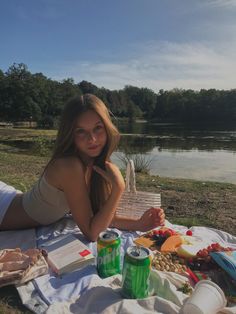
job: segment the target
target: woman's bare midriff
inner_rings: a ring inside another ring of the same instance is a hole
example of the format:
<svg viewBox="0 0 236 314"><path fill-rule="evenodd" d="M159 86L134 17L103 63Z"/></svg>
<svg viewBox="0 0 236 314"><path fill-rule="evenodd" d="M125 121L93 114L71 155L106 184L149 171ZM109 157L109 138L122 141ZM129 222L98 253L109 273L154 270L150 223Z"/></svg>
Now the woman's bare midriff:
<svg viewBox="0 0 236 314"><path fill-rule="evenodd" d="M15 196L10 205L8 209L0 226L0 230L8 230L23 229L32 228L40 225L40 224L29 217L25 211L22 204L23 194L21 193Z"/></svg>

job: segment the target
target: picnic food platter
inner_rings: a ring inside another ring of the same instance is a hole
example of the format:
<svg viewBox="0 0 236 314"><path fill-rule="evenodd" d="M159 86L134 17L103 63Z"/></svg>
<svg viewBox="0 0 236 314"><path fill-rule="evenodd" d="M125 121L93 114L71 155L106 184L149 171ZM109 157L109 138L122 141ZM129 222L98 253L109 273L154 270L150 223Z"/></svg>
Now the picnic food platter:
<svg viewBox="0 0 236 314"><path fill-rule="evenodd" d="M153 254L152 267L159 271L179 273L186 276L194 284L203 279L206 279L214 281L220 286L223 281L227 283L227 287L226 296L228 300L236 300L236 284L235 279L227 275L227 266L222 268L222 264L216 263L215 259L213 258L214 254L220 253L230 257L234 254L236 254L233 248L222 246L219 242L209 243L205 242L192 234L189 229L185 234L181 234L181 233L166 227L162 227L150 231L135 239L134 242L138 245L144 246L150 249ZM228 265L232 268L233 266Z"/></svg>
<svg viewBox="0 0 236 314"><path fill-rule="evenodd" d="M190 233L186 231L186 234L181 234L169 228L164 227L152 230L135 239L134 242L138 245L144 246L148 248L153 251L157 250L163 253L174 253L183 258L187 260L192 259L201 259L207 261L211 259L210 252L219 252L223 251L225 252L229 252L233 250L231 247L224 247L219 243L215 242L210 244L207 242L202 241L202 239L192 235L187 235Z"/></svg>
<svg viewBox="0 0 236 314"><path fill-rule="evenodd" d="M150 231L135 239L134 241L137 245L141 245L146 247L153 251L160 248L160 245L162 245L168 237L173 235L177 235L178 233L171 229L169 228L163 227L159 229L155 229Z"/></svg>

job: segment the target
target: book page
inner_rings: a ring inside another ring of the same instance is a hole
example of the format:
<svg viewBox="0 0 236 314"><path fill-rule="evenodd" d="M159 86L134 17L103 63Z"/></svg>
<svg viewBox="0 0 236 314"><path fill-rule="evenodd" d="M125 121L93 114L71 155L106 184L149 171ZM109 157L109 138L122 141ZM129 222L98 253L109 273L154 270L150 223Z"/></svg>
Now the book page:
<svg viewBox="0 0 236 314"><path fill-rule="evenodd" d="M75 237L73 235L69 235L49 245L44 245L44 249L46 249L48 253L48 260L53 263L54 266L59 270L64 267L75 263L78 264L83 261L89 259L94 259L94 257L89 248L79 240Z"/></svg>

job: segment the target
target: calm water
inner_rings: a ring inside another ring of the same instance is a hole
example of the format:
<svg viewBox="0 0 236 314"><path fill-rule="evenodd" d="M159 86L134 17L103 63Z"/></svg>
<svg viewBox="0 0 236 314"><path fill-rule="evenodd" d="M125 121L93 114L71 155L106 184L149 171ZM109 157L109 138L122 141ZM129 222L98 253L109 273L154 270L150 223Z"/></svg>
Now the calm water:
<svg viewBox="0 0 236 314"><path fill-rule="evenodd" d="M122 136L121 143L117 152L113 154L112 158L119 166L124 167L119 157L126 153L141 154L151 161L150 166L150 173L156 175L179 178L188 178L206 181L212 181L236 183L236 126L225 126L221 125L209 127L208 126L186 127L179 125L136 123L131 125L125 124L118 125L121 132L128 135Z"/></svg>

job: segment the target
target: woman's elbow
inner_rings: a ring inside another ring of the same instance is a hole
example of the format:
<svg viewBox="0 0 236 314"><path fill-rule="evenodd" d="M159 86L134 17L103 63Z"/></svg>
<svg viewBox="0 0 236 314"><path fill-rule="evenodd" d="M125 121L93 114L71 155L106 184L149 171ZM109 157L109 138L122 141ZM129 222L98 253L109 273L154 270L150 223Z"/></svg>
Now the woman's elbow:
<svg viewBox="0 0 236 314"><path fill-rule="evenodd" d="M92 236L88 237L88 240L91 242L96 242L98 238L98 236L94 237L96 236L90 237Z"/></svg>
<svg viewBox="0 0 236 314"><path fill-rule="evenodd" d="M96 242L98 238L99 234L95 232L86 232L88 233L84 233L85 237L91 242Z"/></svg>

